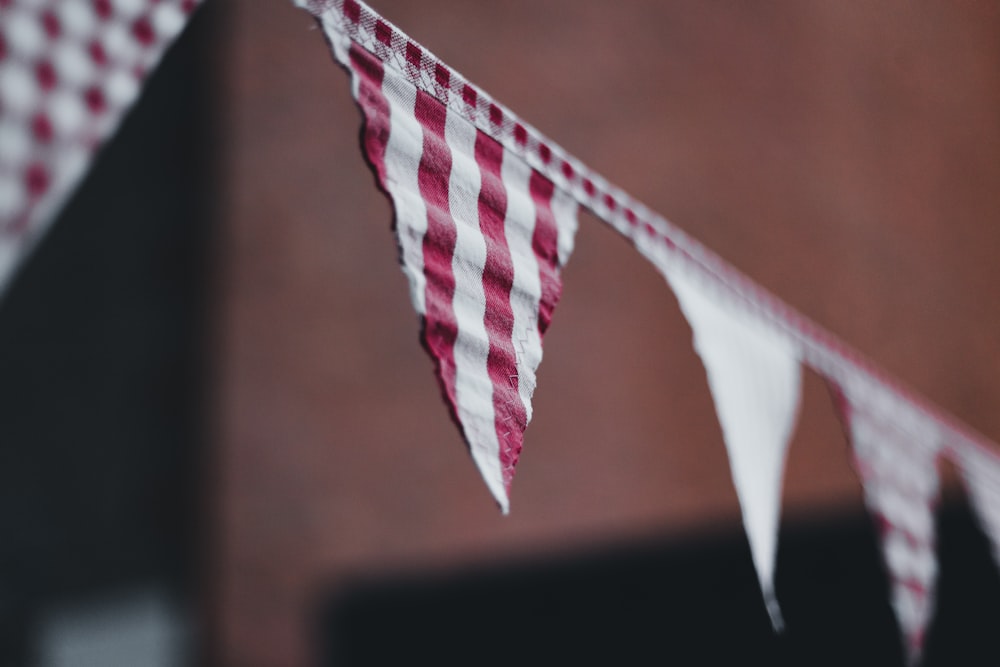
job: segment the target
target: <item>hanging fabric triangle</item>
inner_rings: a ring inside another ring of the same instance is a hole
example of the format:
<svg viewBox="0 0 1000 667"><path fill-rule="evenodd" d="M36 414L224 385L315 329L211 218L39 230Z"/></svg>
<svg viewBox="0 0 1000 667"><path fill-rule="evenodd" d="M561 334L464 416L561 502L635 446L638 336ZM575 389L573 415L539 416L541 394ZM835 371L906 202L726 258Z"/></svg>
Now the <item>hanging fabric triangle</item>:
<svg viewBox="0 0 1000 667"><path fill-rule="evenodd" d="M969 500L979 520L980 525L990 541L995 562L1000 566L1000 461L990 452L974 447L964 447L958 455L957 461L966 486Z"/></svg>
<svg viewBox="0 0 1000 667"><path fill-rule="evenodd" d="M183 29L201 0L134 0L127 2L71 0L9 0L0 2L0 295L4 292L15 271L43 235L86 172L96 150L111 137L138 96L148 74L154 70L165 51Z"/></svg>
<svg viewBox="0 0 1000 667"><path fill-rule="evenodd" d="M703 361L729 458L733 477L753 558L772 623L779 630L783 625L773 586L781 501L782 480L788 443L796 420L800 398L801 370L796 347L793 342L747 312L709 292L702 284L681 269L667 269L667 278L692 329L695 349Z"/></svg>
<svg viewBox="0 0 1000 667"><path fill-rule="evenodd" d="M325 14L324 27L338 61L352 73L353 93L366 118L362 141L371 164L395 208L395 229L402 267L409 281L412 304L422 319L422 342L433 360L444 397L489 488L505 514L509 509L509 489L531 411L531 399L542 354L542 341L561 291L560 270L570 255L577 226L577 203L548 179L471 122L468 115L481 111L496 116L486 97L384 21L373 17L358 4L347 2L344 11ZM346 21L351 23L356 40L348 39ZM414 76L428 85L422 89L413 84Z"/></svg>
<svg viewBox="0 0 1000 667"><path fill-rule="evenodd" d="M921 656L927 627L933 614L938 566L935 550L936 538L934 511L938 498L939 480L937 461L941 446L936 429L929 427L917 416L911 415L908 406L891 394L864 382L856 382L851 387L835 390L839 411L852 443L855 464L863 486L866 505L875 518L885 563L891 583L891 602L902 634L909 664L916 664Z"/></svg>
<svg viewBox="0 0 1000 667"><path fill-rule="evenodd" d="M899 388L845 344L772 295L688 235L597 174L447 66L359 0L295 0L320 22L339 62L352 73L353 93L365 115L364 146L377 178L394 203L397 240L414 307L422 318L424 345L433 358L444 397L491 491L506 513L511 480L528 420L543 337L561 290L559 274L572 251L577 205L582 205L627 239L668 278L693 329L695 346L704 363L722 429L760 583L776 628L782 624L773 585L784 461L800 398L801 366L805 364L842 390L841 408L864 485L867 506L880 518L882 545L892 584L892 600L911 663L919 658L932 609L937 568L932 508L937 496L936 456L945 437L957 448L984 440L956 426L936 409Z"/></svg>

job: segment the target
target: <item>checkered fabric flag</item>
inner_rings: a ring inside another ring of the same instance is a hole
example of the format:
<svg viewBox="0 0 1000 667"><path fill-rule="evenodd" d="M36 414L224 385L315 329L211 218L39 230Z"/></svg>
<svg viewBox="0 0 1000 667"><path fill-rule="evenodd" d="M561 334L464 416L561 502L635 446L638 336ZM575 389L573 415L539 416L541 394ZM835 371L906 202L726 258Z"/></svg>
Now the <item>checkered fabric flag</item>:
<svg viewBox="0 0 1000 667"><path fill-rule="evenodd" d="M0 293L5 287L17 265L50 223L85 172L96 150L111 136L140 91L142 82L186 23L198 0L0 0Z"/></svg>

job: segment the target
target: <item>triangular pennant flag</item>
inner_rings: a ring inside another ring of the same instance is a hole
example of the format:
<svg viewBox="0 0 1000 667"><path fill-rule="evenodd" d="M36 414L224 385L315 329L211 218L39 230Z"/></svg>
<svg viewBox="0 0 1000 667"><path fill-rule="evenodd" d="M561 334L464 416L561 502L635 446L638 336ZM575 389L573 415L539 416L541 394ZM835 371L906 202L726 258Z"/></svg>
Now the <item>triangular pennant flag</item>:
<svg viewBox="0 0 1000 667"><path fill-rule="evenodd" d="M903 637L909 664L917 664L922 653L926 629L933 614L938 566L935 550L936 534L934 514L939 488L938 457L940 449L940 438L936 430L911 413L911 407L892 394L870 383L859 381L848 387L835 390L839 410L852 444L856 467L863 486L866 505L876 519L884 558L891 584L891 600Z"/></svg>
<svg viewBox="0 0 1000 667"><path fill-rule="evenodd" d="M969 500L979 520L980 525L990 541L995 562L1000 566L1000 458L985 449L967 446L959 452L957 461L968 492Z"/></svg>
<svg viewBox="0 0 1000 667"><path fill-rule="evenodd" d="M366 118L363 145L381 184L394 201L396 233L403 270L409 280L412 303L422 319L423 343L434 361L443 394L489 488L505 514L509 506L509 489L531 411L531 399L542 354L541 343L561 291L560 270L570 255L577 226L577 202L470 120L479 115L498 125L512 121L482 93L365 6L346 0L341 11L325 11L321 20L336 57L352 74L353 92ZM523 138L524 128L517 124L514 134Z"/></svg>
<svg viewBox="0 0 1000 667"><path fill-rule="evenodd" d="M682 270L667 270L667 278L693 331L694 346L704 364L728 454L752 555L770 616L777 630L783 625L773 586L781 501L782 479L788 443L796 420L800 398L801 371L797 350L793 342L751 315L748 311L727 304Z"/></svg>
<svg viewBox="0 0 1000 667"><path fill-rule="evenodd" d="M0 293L4 289L18 264L38 240L84 174L95 150L114 132L126 111L136 99L144 79L156 66L165 49L177 37L200 0L135 0L128 2L77 0L13 0L0 3L0 204Z"/></svg>

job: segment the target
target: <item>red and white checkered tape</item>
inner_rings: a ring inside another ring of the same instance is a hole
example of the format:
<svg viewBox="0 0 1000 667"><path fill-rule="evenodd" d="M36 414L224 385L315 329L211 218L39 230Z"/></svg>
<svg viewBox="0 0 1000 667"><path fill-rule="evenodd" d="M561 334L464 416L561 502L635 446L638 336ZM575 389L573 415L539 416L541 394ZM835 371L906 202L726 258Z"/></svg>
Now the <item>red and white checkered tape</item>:
<svg viewBox="0 0 1000 667"><path fill-rule="evenodd" d="M144 78L155 66L163 52L183 28L198 0L0 0L0 292L23 256L43 232L86 171L96 149L113 134L125 112L137 98Z"/></svg>

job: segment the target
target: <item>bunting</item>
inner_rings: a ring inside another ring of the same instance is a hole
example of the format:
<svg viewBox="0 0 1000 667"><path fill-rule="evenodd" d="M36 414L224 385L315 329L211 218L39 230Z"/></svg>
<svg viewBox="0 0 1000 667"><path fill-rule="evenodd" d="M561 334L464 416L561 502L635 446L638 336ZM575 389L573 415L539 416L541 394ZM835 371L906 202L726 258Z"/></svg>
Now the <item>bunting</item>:
<svg viewBox="0 0 1000 667"><path fill-rule="evenodd" d="M0 22L0 294L15 268L45 230L85 172L94 153L113 132L138 95L142 81L154 68L166 48L180 32L199 0L10 0L0 3L3 18Z"/></svg>
<svg viewBox="0 0 1000 667"><path fill-rule="evenodd" d="M423 319L425 345L435 359L445 398L487 483L505 513L511 477L527 419L542 338L558 294L558 272L571 250L575 217L555 214L582 205L627 239L667 279L692 329L695 349L703 361L723 435L761 588L775 629L783 625L773 583L784 462L800 399L801 365L812 369L835 387L870 511L876 516L892 586L892 599L911 664L919 660L926 626L932 616L936 575L933 511L939 485L937 462L940 456L965 461L972 498L995 545L998 541L999 460L993 445L899 385L855 351L769 293L684 232L608 182L435 57L359 0L296 0L319 20L339 62L352 72L354 94L366 117L365 150L395 207L397 240L414 307ZM554 261L533 242L530 253L514 249L536 235L548 201L559 239ZM518 255L532 277L539 271L539 289L518 305ZM479 353L459 372L460 338ZM509 253L515 270L512 281L493 259ZM552 274L552 298L546 298L546 270ZM479 392L461 389L458 379L479 387ZM524 320L537 325L518 338ZM505 220L503 240L498 234L500 217ZM505 372L512 389L501 386Z"/></svg>
<svg viewBox="0 0 1000 667"><path fill-rule="evenodd" d="M852 349L747 278L704 246L600 176L438 59L359 0L297 0L321 23L337 61L351 73L352 91L365 117L364 148L380 184L392 200L400 261L445 400L491 492L505 514L509 508L509 491L529 420L544 336L561 293L560 271L571 255L580 205L626 238L666 279L692 329L694 347L703 362L727 451L760 586L776 629L782 624L773 584L784 461L799 407L802 365L829 381L851 445L869 511L875 516L891 587L891 599L911 664L919 661L933 609L937 570L934 517L941 458L956 461L1000 565L1000 458L994 445L902 387ZM198 2L191 0L0 0L0 290L83 174L95 150L113 132L147 76Z"/></svg>

